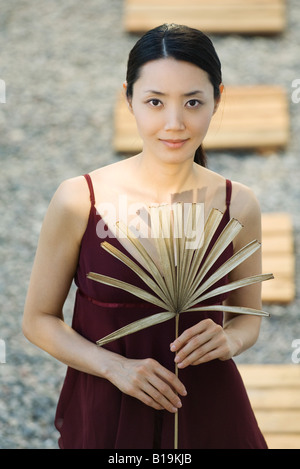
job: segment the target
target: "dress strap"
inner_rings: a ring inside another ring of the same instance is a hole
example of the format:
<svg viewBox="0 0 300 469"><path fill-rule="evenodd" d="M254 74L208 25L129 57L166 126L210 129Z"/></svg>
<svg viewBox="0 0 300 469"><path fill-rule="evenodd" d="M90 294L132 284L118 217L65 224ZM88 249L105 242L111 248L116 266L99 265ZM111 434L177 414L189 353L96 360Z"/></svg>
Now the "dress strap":
<svg viewBox="0 0 300 469"><path fill-rule="evenodd" d="M92 206L96 205L95 204L95 198L93 184L91 178L89 174L85 174L84 176L87 182L89 188L90 194L90 198Z"/></svg>
<svg viewBox="0 0 300 469"><path fill-rule="evenodd" d="M232 190L232 184L230 180L226 179L226 207L229 208L231 200Z"/></svg>

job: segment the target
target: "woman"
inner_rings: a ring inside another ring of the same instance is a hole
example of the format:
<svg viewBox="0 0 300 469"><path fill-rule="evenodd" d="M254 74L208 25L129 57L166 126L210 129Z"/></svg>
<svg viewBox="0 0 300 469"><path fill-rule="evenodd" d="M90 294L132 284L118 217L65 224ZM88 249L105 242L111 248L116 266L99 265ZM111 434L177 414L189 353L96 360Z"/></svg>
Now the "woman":
<svg viewBox="0 0 300 469"><path fill-rule="evenodd" d="M254 239L260 240L260 210L252 191L238 183L232 183L206 168L202 143L221 98L223 88L220 61L209 38L199 31L179 25L164 25L150 31L140 39L130 53L126 81L124 87L129 109L134 115L144 145L140 154L62 183L52 199L43 224L25 307L23 326L25 337L69 366L58 406L55 424L61 435L60 448L173 448L174 413L179 411L179 448L266 448L266 444L257 425L242 382L232 358L253 345L259 334L260 318L252 316L197 312L184 314L180 322L179 337L174 341L174 323L169 321L117 340L100 348L95 343L98 339L131 322L154 313L159 308L139 300L129 293L94 282L86 276L91 271L118 278L145 288L143 282L124 265L100 248L99 232L105 217L95 209L110 204L118 211L121 196L126 196L127 205L196 201L204 203L206 216L212 207L220 209L224 214L217 233L224 228L230 217L237 218L245 227L214 265L214 270L240 248ZM254 285L212 299L210 304L227 304L261 309L260 285ZM255 254L230 274L231 280L261 273L261 255ZM73 278L78 286L72 328L64 323L62 309ZM122 250L125 242L108 231L109 242ZM174 362L178 364L179 376L174 375ZM229 281L225 277L219 284Z"/></svg>

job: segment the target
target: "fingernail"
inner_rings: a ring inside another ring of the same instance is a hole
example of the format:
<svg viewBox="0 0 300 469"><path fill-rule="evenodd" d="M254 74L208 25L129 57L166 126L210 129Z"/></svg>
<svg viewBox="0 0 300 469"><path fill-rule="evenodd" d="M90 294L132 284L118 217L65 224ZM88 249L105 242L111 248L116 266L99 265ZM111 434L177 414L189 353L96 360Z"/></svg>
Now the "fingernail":
<svg viewBox="0 0 300 469"><path fill-rule="evenodd" d="M178 355L176 356L174 361L177 363L180 362L180 357Z"/></svg>
<svg viewBox="0 0 300 469"><path fill-rule="evenodd" d="M178 408L182 407L182 405L181 401L179 401L178 400L177 405Z"/></svg>
<svg viewBox="0 0 300 469"><path fill-rule="evenodd" d="M174 351L172 352L176 351L176 349L175 345L171 345L170 349L172 350L170 351Z"/></svg>

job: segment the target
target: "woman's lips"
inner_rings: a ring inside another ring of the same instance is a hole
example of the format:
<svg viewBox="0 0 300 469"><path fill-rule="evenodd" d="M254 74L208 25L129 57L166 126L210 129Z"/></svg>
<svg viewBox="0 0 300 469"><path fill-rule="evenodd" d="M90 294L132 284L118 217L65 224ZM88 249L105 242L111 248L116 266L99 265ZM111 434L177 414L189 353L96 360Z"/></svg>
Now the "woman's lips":
<svg viewBox="0 0 300 469"><path fill-rule="evenodd" d="M182 147L188 140L189 139L160 139L160 141L168 147L170 148L177 149Z"/></svg>

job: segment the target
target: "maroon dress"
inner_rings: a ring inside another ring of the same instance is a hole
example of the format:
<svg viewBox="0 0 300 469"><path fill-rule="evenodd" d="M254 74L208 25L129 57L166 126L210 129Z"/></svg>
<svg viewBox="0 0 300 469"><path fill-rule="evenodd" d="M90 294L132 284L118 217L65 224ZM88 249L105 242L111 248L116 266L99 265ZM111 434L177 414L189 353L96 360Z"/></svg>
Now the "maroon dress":
<svg viewBox="0 0 300 469"><path fill-rule="evenodd" d="M153 409L136 399L121 392L107 380L68 368L56 412L55 425L60 433L59 446L66 449L172 449L174 438L174 414ZM208 363L179 370L179 377L187 389L187 396L182 398L183 405L179 411L179 449L267 449L266 443L259 429L241 378L234 361L214 360ZM147 289L142 280L126 266L99 246L101 241L96 232L97 224L101 218L96 209L93 188L90 177L85 175L91 193L91 208L87 227L82 239L81 247L75 282L78 287L73 318L73 328L84 337L93 342L118 329L143 317L159 312L160 308L139 299L128 292L87 279L87 273L91 271L107 275ZM174 339L175 328L173 319L114 341L103 347L128 358L140 359L152 357L174 372L174 353L170 352L170 344ZM179 333L207 317L222 325L223 317L222 312L190 312L181 314L179 322ZM227 208L219 227L219 234L229 220L229 209L231 194L231 182L227 181L226 200ZM232 255L232 245L230 245L211 269L214 270ZM106 240L125 252L117 238L111 237ZM225 295L211 299L207 304L221 304ZM224 277L218 285L228 282Z"/></svg>

